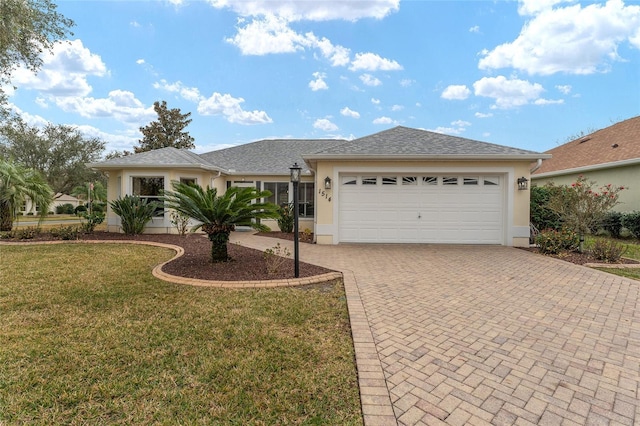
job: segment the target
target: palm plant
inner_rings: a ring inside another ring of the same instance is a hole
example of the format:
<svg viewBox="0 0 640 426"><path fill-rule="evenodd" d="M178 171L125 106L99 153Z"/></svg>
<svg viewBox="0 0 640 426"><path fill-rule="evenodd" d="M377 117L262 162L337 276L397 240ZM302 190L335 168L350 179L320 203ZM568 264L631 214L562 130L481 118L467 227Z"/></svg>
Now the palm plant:
<svg viewBox="0 0 640 426"><path fill-rule="evenodd" d="M9 160L0 159L0 231L10 231L19 209L28 198L33 203L38 206L41 220L47 215L50 206L52 202L53 192L51 188L40 174L35 170L24 167Z"/></svg>
<svg viewBox="0 0 640 426"><path fill-rule="evenodd" d="M109 202L114 213L121 217L121 226L124 233L128 235L134 235L142 233L146 225L153 217L158 205L155 201L148 203L146 199L135 196L128 195Z"/></svg>
<svg viewBox="0 0 640 426"><path fill-rule="evenodd" d="M259 191L254 188L245 188L231 187L222 195L218 196L216 188L205 188L172 180L173 191L165 191L163 198L167 207L192 218L199 222L191 228L191 233L201 229L205 232L212 243L211 254L211 262L223 262L229 260L227 245L230 234L238 226L248 226L256 230L265 231L271 230L266 226L257 222L253 219L275 219L279 217L278 206L272 203L259 201L259 200L271 196L271 191Z"/></svg>

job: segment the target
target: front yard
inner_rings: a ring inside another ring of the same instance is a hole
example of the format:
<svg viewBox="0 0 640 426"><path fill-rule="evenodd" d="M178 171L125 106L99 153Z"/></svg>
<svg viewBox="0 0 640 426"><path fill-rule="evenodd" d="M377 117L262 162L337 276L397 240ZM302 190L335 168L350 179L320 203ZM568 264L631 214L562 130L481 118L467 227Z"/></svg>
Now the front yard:
<svg viewBox="0 0 640 426"><path fill-rule="evenodd" d="M0 379L0 424L362 424L353 349L343 288L339 282L312 288L237 291L189 287L161 282L150 275L152 267L174 255L170 250L144 246L75 244L48 246L3 246L0 267Z"/></svg>

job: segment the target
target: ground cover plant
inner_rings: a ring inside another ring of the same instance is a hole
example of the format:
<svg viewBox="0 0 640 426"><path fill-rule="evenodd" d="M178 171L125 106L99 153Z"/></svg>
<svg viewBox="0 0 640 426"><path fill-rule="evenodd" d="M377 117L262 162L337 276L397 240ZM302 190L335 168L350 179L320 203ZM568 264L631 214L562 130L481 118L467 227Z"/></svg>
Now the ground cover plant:
<svg viewBox="0 0 640 426"><path fill-rule="evenodd" d="M64 244L60 245L3 246L0 267L0 342L0 424L362 424L358 390L344 294L340 283L330 283L319 287L240 291L190 287L162 282L150 276L151 267L173 256L172 250L127 244Z"/></svg>

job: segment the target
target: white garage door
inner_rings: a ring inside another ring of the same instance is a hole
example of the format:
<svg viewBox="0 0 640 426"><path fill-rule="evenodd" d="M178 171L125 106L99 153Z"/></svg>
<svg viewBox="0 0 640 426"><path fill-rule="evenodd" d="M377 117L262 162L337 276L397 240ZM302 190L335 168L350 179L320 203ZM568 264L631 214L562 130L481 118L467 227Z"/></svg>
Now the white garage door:
<svg viewBox="0 0 640 426"><path fill-rule="evenodd" d="M341 175L339 185L339 238L341 242L377 242L497 244L503 244L504 214L504 180L501 176L448 174L432 175Z"/></svg>

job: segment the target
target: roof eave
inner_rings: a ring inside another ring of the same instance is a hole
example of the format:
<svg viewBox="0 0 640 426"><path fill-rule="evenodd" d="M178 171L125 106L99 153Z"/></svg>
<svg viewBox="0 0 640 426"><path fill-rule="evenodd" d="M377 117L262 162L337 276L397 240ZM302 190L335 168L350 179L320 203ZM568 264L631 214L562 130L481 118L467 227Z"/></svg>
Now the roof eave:
<svg viewBox="0 0 640 426"><path fill-rule="evenodd" d="M311 161L313 162L321 160L382 160L405 161L428 160L465 161L474 161L478 160L493 161L528 161L540 159L548 159L552 157L550 154L535 153L529 154L510 154L504 155L488 154L466 155L452 155L448 154L440 155L372 155L352 154L348 155L340 154L334 154L326 155L322 154L302 155L303 159L307 162Z"/></svg>
<svg viewBox="0 0 640 426"><path fill-rule="evenodd" d="M92 163L87 163L86 167L96 170L108 170L129 169L133 168L138 169L150 169L169 168L174 169L178 168L183 169L198 169L219 172L227 174L227 171L223 168L201 164L125 164L114 164Z"/></svg>
<svg viewBox="0 0 640 426"><path fill-rule="evenodd" d="M536 173L531 176L532 179L551 177L564 175L578 173L582 173L590 171L595 171L604 169L628 166L640 164L640 158L631 159L618 161L578 167L569 169L565 169L541 173Z"/></svg>

